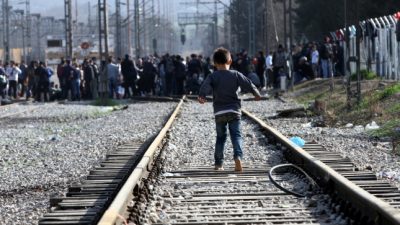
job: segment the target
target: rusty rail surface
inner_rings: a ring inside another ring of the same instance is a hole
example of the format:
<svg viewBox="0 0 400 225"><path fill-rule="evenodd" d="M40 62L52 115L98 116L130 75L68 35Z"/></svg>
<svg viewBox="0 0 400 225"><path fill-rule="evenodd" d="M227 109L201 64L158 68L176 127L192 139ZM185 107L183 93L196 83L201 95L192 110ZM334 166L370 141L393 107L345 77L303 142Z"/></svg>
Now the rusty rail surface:
<svg viewBox="0 0 400 225"><path fill-rule="evenodd" d="M242 110L243 114L255 122L267 132L267 135L271 136L274 141L281 144L287 151L288 159L293 163L300 166L315 179L316 179L319 184L332 190L341 201L350 208L354 208L357 212L358 216L362 218L367 224L371 223L385 225L400 225L400 211L388 203L370 193L354 183L329 166L303 149L295 145L287 138L277 130L264 122L246 110Z"/></svg>
<svg viewBox="0 0 400 225"><path fill-rule="evenodd" d="M141 160L115 198L100 220L98 224L100 225L104 225L123 224L124 216L126 212L127 206L133 197L133 191L137 185L139 185L143 176L151 170L154 155L157 150L162 143L176 118L183 104L184 100L182 99L179 103L163 128L159 133L152 143L148 148Z"/></svg>

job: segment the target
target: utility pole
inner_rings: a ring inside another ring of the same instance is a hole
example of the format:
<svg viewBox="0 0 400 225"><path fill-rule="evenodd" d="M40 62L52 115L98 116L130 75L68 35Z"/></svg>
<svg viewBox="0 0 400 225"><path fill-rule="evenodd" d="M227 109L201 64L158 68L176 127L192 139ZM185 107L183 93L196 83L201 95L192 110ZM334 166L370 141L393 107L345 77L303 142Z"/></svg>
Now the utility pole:
<svg viewBox="0 0 400 225"><path fill-rule="evenodd" d="M138 57L138 59L141 55L140 40L140 39L139 18L140 20L139 13L139 0L134 0L134 17L135 35L135 49L136 57Z"/></svg>
<svg viewBox="0 0 400 225"><path fill-rule="evenodd" d="M288 11L289 15L289 37L290 49L293 45L293 15L292 10L293 12L292 5L292 0L289 0L289 13Z"/></svg>
<svg viewBox="0 0 400 225"><path fill-rule="evenodd" d="M91 4L92 3L88 2L88 23L89 31L93 30L90 28L92 28L91 17Z"/></svg>
<svg viewBox="0 0 400 225"><path fill-rule="evenodd" d="M345 35L344 64L344 71L347 82L346 83L347 104L347 110L349 110L350 111L352 107L351 100L352 95L351 86L351 75L348 70L347 64L349 63L349 53L350 42L349 40L350 36L350 32L347 24L348 16L348 9L347 0L344 0L344 11L345 31Z"/></svg>
<svg viewBox="0 0 400 225"><path fill-rule="evenodd" d="M358 24L356 34L356 58L357 56L356 63L357 82L357 104L359 105L361 102L361 82L360 65L361 49L360 51L361 34L360 29L361 31L361 27ZM359 0L355 0L355 12L357 22L359 19Z"/></svg>
<svg viewBox="0 0 400 225"><path fill-rule="evenodd" d="M36 25L37 43L37 50L35 55L37 59L41 59L41 28L40 30L41 24L41 15L37 13L31 15L36 18L35 25Z"/></svg>
<svg viewBox="0 0 400 225"><path fill-rule="evenodd" d="M119 0L117 0L115 1L116 5L116 25L115 29L116 34L115 41L115 55L119 57L121 56L122 52L122 47L121 49L122 43L121 43L122 41L121 36L122 38L121 31L121 1Z"/></svg>
<svg viewBox="0 0 400 225"><path fill-rule="evenodd" d="M214 0L214 33L215 31L214 36L214 47L218 47L219 43L218 26L218 1L216 0Z"/></svg>
<svg viewBox="0 0 400 225"><path fill-rule="evenodd" d="M27 45L26 43L27 50L25 54L29 55L30 57L31 47L31 22L30 5L30 0L26 0L25 3L25 17L26 22L25 27L25 33L26 39ZM27 61L24 62L28 63Z"/></svg>
<svg viewBox="0 0 400 225"><path fill-rule="evenodd" d="M25 34L25 27L26 25L22 27L22 38L23 52L24 62L27 63L28 63L27 60L28 60L27 57L26 45ZM23 14L22 13L21 18L22 16L21 21L23 21Z"/></svg>
<svg viewBox="0 0 400 225"><path fill-rule="evenodd" d="M152 21L152 25L150 26L152 26L151 30L152 30L151 34L152 40L153 53L155 53L157 52L157 48L156 31L156 27L155 10L155 4L154 0L151 1L152 5L151 9L152 17L151 15Z"/></svg>
<svg viewBox="0 0 400 225"><path fill-rule="evenodd" d="M264 18L265 16L264 21L264 42L266 50L266 55L268 55L269 49L268 32L268 2L270 0L265 0L264 3L264 11L265 13Z"/></svg>
<svg viewBox="0 0 400 225"><path fill-rule="evenodd" d="M255 0L252 0L248 1L248 16L249 22L248 20L249 28L249 55L254 55L256 50L254 49L256 48L255 43L255 25L256 27L255 20Z"/></svg>
<svg viewBox="0 0 400 225"><path fill-rule="evenodd" d="M287 11L286 0L283 0L283 8L284 24L284 44L286 50L287 48Z"/></svg>
<svg viewBox="0 0 400 225"><path fill-rule="evenodd" d="M238 51L238 40L237 35L238 37L237 25L232 22L232 18L235 18L238 14L235 10L231 10L231 8L229 8L230 12L229 12L231 23L230 21L231 38L231 45L233 50ZM230 0L230 6L232 5L232 1L234 0Z"/></svg>
<svg viewBox="0 0 400 225"><path fill-rule="evenodd" d="M131 36L131 24L130 7L130 0L126 0L127 2L126 1L127 11L127 44L128 48L127 52L130 56L132 54L131 49L132 49Z"/></svg>
<svg viewBox="0 0 400 225"><path fill-rule="evenodd" d="M143 41L143 54L146 55L147 53L147 30L146 23L146 4L145 0L142 0L142 25Z"/></svg>
<svg viewBox="0 0 400 225"><path fill-rule="evenodd" d="M108 40L108 19L107 4L107 0L98 0L98 14L99 36L99 50L100 60L103 61L107 61L108 57L109 57ZM108 89L108 79L106 73L100 73L99 80L99 95L101 100L101 104L105 104L109 94ZM103 64L102 65L101 70L104 70L104 66L107 66ZM103 44L103 38L104 40L104 47Z"/></svg>
<svg viewBox="0 0 400 225"><path fill-rule="evenodd" d="M99 27L99 49L100 59L103 60L107 60L109 55L108 42L108 19L107 4L107 0L98 0L98 10L99 10L98 14L99 18L98 17Z"/></svg>
<svg viewBox="0 0 400 225"><path fill-rule="evenodd" d="M9 19L10 15L10 9L8 0L3 0L2 4L3 8L3 24L4 40L3 38L4 44L4 58L6 62L9 62L10 60L10 41L9 43L10 38L9 31L10 23Z"/></svg>
<svg viewBox="0 0 400 225"><path fill-rule="evenodd" d="M160 0L157 0L157 16L158 14L157 21L156 34L157 50L160 51L161 49L161 31L160 33L161 25L161 4Z"/></svg>
<svg viewBox="0 0 400 225"><path fill-rule="evenodd" d="M102 53L103 52L102 47L102 24L101 20L102 16L101 9L102 8L101 1L103 0L98 0L98 8L97 12L98 22L98 33L99 39L98 48L98 52L100 60L101 61L103 56Z"/></svg>
<svg viewBox="0 0 400 225"><path fill-rule="evenodd" d="M230 20L229 16L228 9L225 9L224 12L224 28L223 32L225 43L230 50L231 46L231 38L230 36L231 32L229 28L230 28Z"/></svg>
<svg viewBox="0 0 400 225"><path fill-rule="evenodd" d="M71 58L73 57L72 44L72 4L71 0L64 0L65 6L65 30L66 34L65 38L66 42L66 56L67 58Z"/></svg>
<svg viewBox="0 0 400 225"><path fill-rule="evenodd" d="M27 62L27 55L26 48L25 33L24 16L24 11L22 10L15 10L13 11L17 14L20 14L21 17L16 20L21 21L21 22L20 26L21 24L22 36L22 45L23 55L24 59L23 57L24 62Z"/></svg>

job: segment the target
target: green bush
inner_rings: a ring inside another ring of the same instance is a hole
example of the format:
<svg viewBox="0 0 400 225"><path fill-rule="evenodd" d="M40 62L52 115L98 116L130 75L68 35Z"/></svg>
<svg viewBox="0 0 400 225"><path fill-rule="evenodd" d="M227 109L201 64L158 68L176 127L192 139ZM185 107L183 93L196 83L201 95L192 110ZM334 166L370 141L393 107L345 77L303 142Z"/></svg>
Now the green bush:
<svg viewBox="0 0 400 225"><path fill-rule="evenodd" d="M373 80L377 78L377 75L373 72L365 70L361 70L360 72L361 80ZM355 73L351 75L351 80L353 81L357 81L357 74Z"/></svg>
<svg viewBox="0 0 400 225"><path fill-rule="evenodd" d="M396 128L400 127L400 120L398 119L394 120L392 120L387 122L382 126L379 129L370 131L369 134L375 137L398 137L399 133L395 131L395 127Z"/></svg>
<svg viewBox="0 0 400 225"><path fill-rule="evenodd" d="M400 93L400 83L393 85L386 88L380 93L380 99L386 98L394 95L398 93Z"/></svg>
<svg viewBox="0 0 400 225"><path fill-rule="evenodd" d="M116 106L120 104L116 101L112 99L108 98L103 99L99 98L97 98L92 104L92 105L97 106Z"/></svg>

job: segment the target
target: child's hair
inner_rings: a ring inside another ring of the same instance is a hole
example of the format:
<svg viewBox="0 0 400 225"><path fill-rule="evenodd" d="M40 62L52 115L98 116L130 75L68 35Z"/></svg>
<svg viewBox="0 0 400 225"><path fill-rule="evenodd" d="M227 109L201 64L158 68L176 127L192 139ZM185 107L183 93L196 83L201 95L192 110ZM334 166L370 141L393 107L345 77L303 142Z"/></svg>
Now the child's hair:
<svg viewBox="0 0 400 225"><path fill-rule="evenodd" d="M214 64L222 65L227 64L230 59L231 55L230 57L231 53L227 49L220 47L221 48L217 48L214 52L213 59Z"/></svg>

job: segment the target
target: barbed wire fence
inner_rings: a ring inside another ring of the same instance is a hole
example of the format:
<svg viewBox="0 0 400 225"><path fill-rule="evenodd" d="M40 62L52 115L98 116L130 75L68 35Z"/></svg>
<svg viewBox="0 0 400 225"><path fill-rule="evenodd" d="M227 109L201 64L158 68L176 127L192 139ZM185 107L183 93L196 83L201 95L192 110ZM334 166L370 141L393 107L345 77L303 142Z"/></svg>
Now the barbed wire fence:
<svg viewBox="0 0 400 225"><path fill-rule="evenodd" d="M400 81L400 25L399 27L400 12L395 15L384 16L379 18L372 18L359 22L359 24L350 26L348 27L350 35L349 42L349 49L346 49L345 40L345 28L330 33L335 41L339 41L344 48L344 51L349 53L346 57L344 61L348 63L350 74L355 74L357 67L356 62L349 59L357 57L357 35L359 35L361 41L359 42L360 48L360 69L372 72L383 79Z"/></svg>

